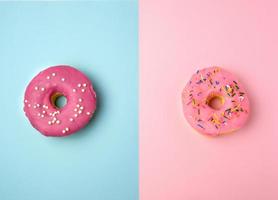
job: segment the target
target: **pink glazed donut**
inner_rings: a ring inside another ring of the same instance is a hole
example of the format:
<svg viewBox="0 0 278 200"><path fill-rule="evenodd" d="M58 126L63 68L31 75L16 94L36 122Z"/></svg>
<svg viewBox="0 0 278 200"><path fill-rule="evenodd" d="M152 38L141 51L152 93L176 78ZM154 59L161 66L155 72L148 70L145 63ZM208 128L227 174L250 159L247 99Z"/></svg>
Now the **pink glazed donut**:
<svg viewBox="0 0 278 200"><path fill-rule="evenodd" d="M249 105L249 101L245 90L239 81L235 77L234 75L218 67L210 67L197 71L191 78L182 92L182 97L183 111L186 118L190 125L200 133L212 136L216 136L235 131L242 127L246 122L248 118L250 109Z"/></svg>
<svg viewBox="0 0 278 200"><path fill-rule="evenodd" d="M33 127L46 136L52 136L56 137L65 136L72 134L84 127L90 120L96 108L96 94L90 81L82 72L70 66L64 65L50 67L41 72L31 80L25 92L24 105L24 111ZM67 99L67 103L63 108L58 108L55 103L58 97L63 96Z"/></svg>

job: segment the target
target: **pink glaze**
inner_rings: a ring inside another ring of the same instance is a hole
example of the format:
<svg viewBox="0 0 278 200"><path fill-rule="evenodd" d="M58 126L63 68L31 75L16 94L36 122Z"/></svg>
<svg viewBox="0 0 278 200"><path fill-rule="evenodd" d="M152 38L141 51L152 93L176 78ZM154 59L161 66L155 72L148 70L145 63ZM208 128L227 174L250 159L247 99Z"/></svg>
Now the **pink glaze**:
<svg viewBox="0 0 278 200"><path fill-rule="evenodd" d="M47 68L32 79L25 92L24 107L24 111L33 127L46 136L65 136L76 132L85 126L90 120L96 108L96 94L90 81L82 72L70 66L62 65ZM50 100L52 95L57 92L60 93L67 98L67 104L60 109L54 106Z"/></svg>
<svg viewBox="0 0 278 200"><path fill-rule="evenodd" d="M249 101L245 90L239 81L235 77L234 75L218 67L210 67L197 71L191 78L182 92L182 101L184 114L187 120L194 129L204 134L215 136L234 131L242 127L247 121L249 114ZM218 96L223 97L224 102L220 109L217 110L209 106L209 99L213 96Z"/></svg>

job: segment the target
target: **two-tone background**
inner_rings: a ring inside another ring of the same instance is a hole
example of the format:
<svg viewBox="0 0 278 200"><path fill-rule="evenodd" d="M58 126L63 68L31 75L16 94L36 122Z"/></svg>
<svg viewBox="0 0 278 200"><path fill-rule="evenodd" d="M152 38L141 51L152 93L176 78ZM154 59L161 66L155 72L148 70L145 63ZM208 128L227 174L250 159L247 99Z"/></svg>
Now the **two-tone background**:
<svg viewBox="0 0 278 200"><path fill-rule="evenodd" d="M77 200L266 200L278 200L278 142L277 65L278 27L277 1L272 0L265 1L233 0L189 0L159 1L155 0L129 1L111 1L86 1L0 2L0 178L0 200ZM47 138L41 135L30 125L23 112L23 94L28 83L41 69L57 64L67 64L75 66L88 75L92 81L98 95L98 106L96 114L90 124L78 133L64 138ZM238 76L247 89L251 102L251 117L246 126L235 134L217 138L208 138L197 133L188 125L183 116L181 106L181 91L191 75L198 68L210 66L215 65L224 67Z"/></svg>

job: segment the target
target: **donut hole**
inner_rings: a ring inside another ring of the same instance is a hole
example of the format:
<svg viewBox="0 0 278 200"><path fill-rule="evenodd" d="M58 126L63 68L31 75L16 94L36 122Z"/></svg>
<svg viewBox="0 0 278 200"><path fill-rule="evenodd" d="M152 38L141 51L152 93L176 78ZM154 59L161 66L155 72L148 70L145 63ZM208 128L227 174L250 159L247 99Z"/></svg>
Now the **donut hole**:
<svg viewBox="0 0 278 200"><path fill-rule="evenodd" d="M223 96L217 95L213 95L209 97L207 101L209 103L207 103L209 107L215 110L219 110L221 109L223 105L225 100L224 100Z"/></svg>
<svg viewBox="0 0 278 200"><path fill-rule="evenodd" d="M52 96L51 94L51 102L54 107L58 109L62 109L67 103L67 98L61 93L56 92L56 94L55 92Z"/></svg>

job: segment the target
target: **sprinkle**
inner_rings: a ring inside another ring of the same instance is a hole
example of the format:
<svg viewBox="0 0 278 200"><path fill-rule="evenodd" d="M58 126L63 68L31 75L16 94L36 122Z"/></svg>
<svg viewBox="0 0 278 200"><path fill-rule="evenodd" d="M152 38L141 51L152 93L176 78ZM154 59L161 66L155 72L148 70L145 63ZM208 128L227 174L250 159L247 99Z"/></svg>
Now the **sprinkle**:
<svg viewBox="0 0 278 200"><path fill-rule="evenodd" d="M37 107L40 107L40 104L36 104Z"/></svg>
<svg viewBox="0 0 278 200"><path fill-rule="evenodd" d="M47 112L44 110L41 112L44 114Z"/></svg>
<svg viewBox="0 0 278 200"><path fill-rule="evenodd" d="M78 117L78 114L74 114L74 117Z"/></svg>
<svg viewBox="0 0 278 200"><path fill-rule="evenodd" d="M82 106L81 105L80 110L83 110L85 108Z"/></svg>
<svg viewBox="0 0 278 200"><path fill-rule="evenodd" d="M35 104L33 107L33 108L37 108Z"/></svg>
<svg viewBox="0 0 278 200"><path fill-rule="evenodd" d="M67 127L64 129L67 131L69 131L69 128Z"/></svg>
<svg viewBox="0 0 278 200"><path fill-rule="evenodd" d="M31 104L28 104L28 107L31 107Z"/></svg>
<svg viewBox="0 0 278 200"><path fill-rule="evenodd" d="M196 74L200 73L199 72L199 70L197 70Z"/></svg>
<svg viewBox="0 0 278 200"><path fill-rule="evenodd" d="M204 81L200 80L197 82L196 83L196 84L200 84Z"/></svg>
<svg viewBox="0 0 278 200"><path fill-rule="evenodd" d="M58 119L55 117L54 116L53 121L56 121Z"/></svg>
<svg viewBox="0 0 278 200"><path fill-rule="evenodd" d="M52 76L56 76L56 73L52 73Z"/></svg>
<svg viewBox="0 0 278 200"><path fill-rule="evenodd" d="M88 85L85 83L84 82L83 87L86 87Z"/></svg>
<svg viewBox="0 0 278 200"><path fill-rule="evenodd" d="M65 133L67 131L63 130L62 129L62 133Z"/></svg>
<svg viewBox="0 0 278 200"><path fill-rule="evenodd" d="M76 92L76 89L71 90L74 92Z"/></svg>
<svg viewBox="0 0 278 200"><path fill-rule="evenodd" d="M35 90L38 90L38 88L39 87L35 86Z"/></svg>
<svg viewBox="0 0 278 200"><path fill-rule="evenodd" d="M77 112L77 108L75 108L74 111Z"/></svg>
<svg viewBox="0 0 278 200"><path fill-rule="evenodd" d="M78 113L81 114L82 112L82 110L79 110Z"/></svg>
<svg viewBox="0 0 278 200"><path fill-rule="evenodd" d="M38 117L39 116L42 114L38 113Z"/></svg>
<svg viewBox="0 0 278 200"><path fill-rule="evenodd" d="M205 129L202 125L198 124L196 125L203 129Z"/></svg>
<svg viewBox="0 0 278 200"><path fill-rule="evenodd" d="M42 113L41 117L43 118L44 116Z"/></svg>
<svg viewBox="0 0 278 200"><path fill-rule="evenodd" d="M72 121L75 119L71 118L68 120L72 122Z"/></svg>
<svg viewBox="0 0 278 200"><path fill-rule="evenodd" d="M51 125L53 123L50 121L48 121L48 124Z"/></svg>
<svg viewBox="0 0 278 200"><path fill-rule="evenodd" d="M65 78L61 78L61 81L64 82L65 80Z"/></svg>
<svg viewBox="0 0 278 200"><path fill-rule="evenodd" d="M26 103L29 101L25 100L23 101Z"/></svg>
<svg viewBox="0 0 278 200"><path fill-rule="evenodd" d="M237 82L233 80L234 83L237 84Z"/></svg>
<svg viewBox="0 0 278 200"><path fill-rule="evenodd" d="M85 92L85 89L80 90L83 92Z"/></svg>
<svg viewBox="0 0 278 200"><path fill-rule="evenodd" d="M88 112L85 114L89 115L92 113Z"/></svg>
<svg viewBox="0 0 278 200"><path fill-rule="evenodd" d="M60 120L57 120L56 123L59 124L60 124Z"/></svg>
<svg viewBox="0 0 278 200"><path fill-rule="evenodd" d="M50 78L50 76L48 76L45 78L49 80Z"/></svg>
<svg viewBox="0 0 278 200"><path fill-rule="evenodd" d="M200 109L198 109L198 115L200 115Z"/></svg>
<svg viewBox="0 0 278 200"><path fill-rule="evenodd" d="M216 85L219 85L219 81L215 81Z"/></svg>
<svg viewBox="0 0 278 200"><path fill-rule="evenodd" d="M78 101L81 102L82 102L82 98L79 98Z"/></svg>
<svg viewBox="0 0 278 200"><path fill-rule="evenodd" d="M42 91L44 91L46 89L42 87L41 90Z"/></svg>
<svg viewBox="0 0 278 200"><path fill-rule="evenodd" d="M80 104L78 104L75 106L79 108L80 106Z"/></svg>
<svg viewBox="0 0 278 200"><path fill-rule="evenodd" d="M80 83L76 86L81 87L81 84Z"/></svg>

